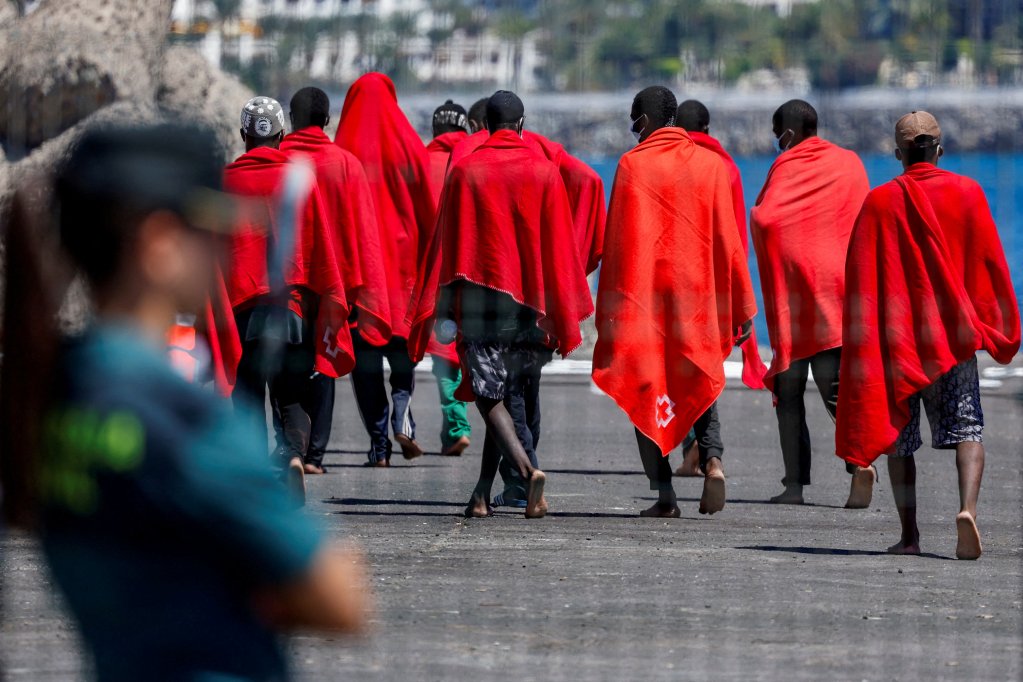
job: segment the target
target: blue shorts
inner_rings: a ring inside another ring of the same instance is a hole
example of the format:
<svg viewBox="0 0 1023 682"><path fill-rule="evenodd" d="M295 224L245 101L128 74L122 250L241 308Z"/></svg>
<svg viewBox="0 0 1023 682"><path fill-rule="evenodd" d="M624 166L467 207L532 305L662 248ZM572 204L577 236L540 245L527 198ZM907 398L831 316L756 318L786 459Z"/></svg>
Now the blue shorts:
<svg viewBox="0 0 1023 682"><path fill-rule="evenodd" d="M932 435L932 447L936 449L953 449L959 444L965 442L983 442L982 435L984 420L981 404L977 361L975 357L954 367L935 382L909 399L910 420L899 436L893 456L900 457L912 456L923 444L920 431L921 400L925 408Z"/></svg>

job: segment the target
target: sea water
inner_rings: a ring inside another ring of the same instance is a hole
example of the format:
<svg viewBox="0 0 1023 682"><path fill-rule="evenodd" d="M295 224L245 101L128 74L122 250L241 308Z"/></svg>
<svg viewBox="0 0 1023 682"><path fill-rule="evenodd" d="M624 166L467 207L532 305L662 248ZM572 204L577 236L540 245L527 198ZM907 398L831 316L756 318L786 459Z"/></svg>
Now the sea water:
<svg viewBox="0 0 1023 682"><path fill-rule="evenodd" d="M971 177L983 187L996 222L1012 276L1018 301L1023 302L1023 155L975 153L959 155L950 152L939 162L942 168ZM736 162L741 172L747 209L753 205L775 157L762 156L758 157L736 157ZM901 173L901 164L891 155L861 155L873 188L879 186ZM601 159L590 163L602 176L609 196L617 160ZM758 310L764 310L756 260L751 245L750 269L758 301ZM763 313L759 312L756 321L757 331L761 344L766 345L768 337Z"/></svg>

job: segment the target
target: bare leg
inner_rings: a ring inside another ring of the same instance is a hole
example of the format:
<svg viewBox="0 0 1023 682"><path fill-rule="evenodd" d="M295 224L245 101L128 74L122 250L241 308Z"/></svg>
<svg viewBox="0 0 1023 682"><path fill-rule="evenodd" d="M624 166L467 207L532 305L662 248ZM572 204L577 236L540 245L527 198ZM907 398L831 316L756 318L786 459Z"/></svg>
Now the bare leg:
<svg viewBox="0 0 1023 682"><path fill-rule="evenodd" d="M675 476L680 477L703 477L704 473L700 467L700 455L698 447L698 442L694 440L692 444L688 449L684 451L684 459L682 464L675 470Z"/></svg>
<svg viewBox="0 0 1023 682"><path fill-rule="evenodd" d="M964 442L957 446L956 462L959 476L960 510L956 520L958 538L956 554L959 559L970 560L979 558L982 552L980 537L976 526L977 506L985 460L983 444L975 442Z"/></svg>
<svg viewBox="0 0 1023 682"><path fill-rule="evenodd" d="M498 469L502 453L507 457L524 481L531 481L534 470L524 449L516 433L514 422L501 400L494 400L486 398L477 398L476 404L486 425L488 439L492 439L497 448L484 448L480 477L466 511L466 516L484 516L489 515L490 494Z"/></svg>
<svg viewBox="0 0 1023 682"><path fill-rule="evenodd" d="M888 456L888 467L892 489L901 524L901 538L899 543L888 548L888 552L894 554L909 554L916 555L920 553L919 540L919 532L917 524L916 479L915 457L903 457Z"/></svg>
<svg viewBox="0 0 1023 682"><path fill-rule="evenodd" d="M715 514L724 508L726 500L725 483L725 477L720 458L713 457L708 459L706 466L706 477L704 481L704 487L699 509L700 514Z"/></svg>

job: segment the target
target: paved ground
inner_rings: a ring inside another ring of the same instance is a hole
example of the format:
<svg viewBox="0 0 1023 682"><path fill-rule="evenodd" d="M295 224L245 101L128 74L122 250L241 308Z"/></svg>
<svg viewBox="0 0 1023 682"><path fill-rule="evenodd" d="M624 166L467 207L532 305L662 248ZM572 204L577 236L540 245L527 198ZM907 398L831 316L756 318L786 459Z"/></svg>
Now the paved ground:
<svg viewBox="0 0 1023 682"><path fill-rule="evenodd" d="M880 552L897 538L897 523L885 475L869 511L841 510L849 485L841 463L831 455L832 426L818 400L810 400L811 430L819 452L806 508L774 508L762 502L780 489L781 463L769 397L730 387L722 397L729 502L724 512L710 519L698 516L699 481L678 481L684 518L667 523L635 516L651 500L626 419L607 398L594 394L584 377L549 377L544 392L544 435L539 454L549 477L550 518L534 522L506 512L493 519L467 522L458 517L478 472L478 446L459 461L432 456L387 470L363 470L363 441L347 381L339 387L338 421L328 475L312 481L309 511L335 535L357 537L372 561L379 606L375 634L370 640L344 641L302 636L292 644L299 679L420 680L518 679L523 680L1019 680L1023 674L1023 566L1021 492L1023 425L1013 396L1023 382L1013 378L985 393L989 456L979 519L987 553L977 564L954 561L955 469L951 455L927 450L920 456L920 509L925 558L889 557ZM73 628L59 611L31 543L20 537L3 540L4 620L0 630L0 655L10 680L79 680L81 663ZM435 450L439 417L431 378L424 377L415 403L423 442Z"/></svg>

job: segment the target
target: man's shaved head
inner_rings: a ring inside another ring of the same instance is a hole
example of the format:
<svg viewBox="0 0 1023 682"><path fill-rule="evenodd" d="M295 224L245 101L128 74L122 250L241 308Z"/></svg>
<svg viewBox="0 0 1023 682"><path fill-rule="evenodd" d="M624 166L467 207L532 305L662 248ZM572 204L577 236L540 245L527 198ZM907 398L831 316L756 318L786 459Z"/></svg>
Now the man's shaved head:
<svg viewBox="0 0 1023 682"><path fill-rule="evenodd" d="M470 108L468 112L468 116L470 132L474 133L487 128L486 111L489 97L485 97L475 102Z"/></svg>
<svg viewBox="0 0 1023 682"><path fill-rule="evenodd" d="M685 101L679 105L676 114L676 125L684 129L689 132L697 132L706 133L709 131L710 113L706 106L699 101L690 99Z"/></svg>
<svg viewBox="0 0 1023 682"><path fill-rule="evenodd" d="M633 121L633 131L639 133L640 142L655 131L665 127L674 126L677 107L677 101L673 93L668 89L662 86L651 86L638 93L634 99L632 107L631 117Z"/></svg>
<svg viewBox="0 0 1023 682"><path fill-rule="evenodd" d="M801 137L811 137L816 135L818 126L818 115L814 107L807 102L802 100L795 99L787 102L777 109L773 116L772 122L776 131L782 132L789 129Z"/></svg>
<svg viewBox="0 0 1023 682"><path fill-rule="evenodd" d="M305 87L296 92L290 101L290 112L293 128L299 130L313 126L324 128L329 123L329 98L323 90L315 87Z"/></svg>

